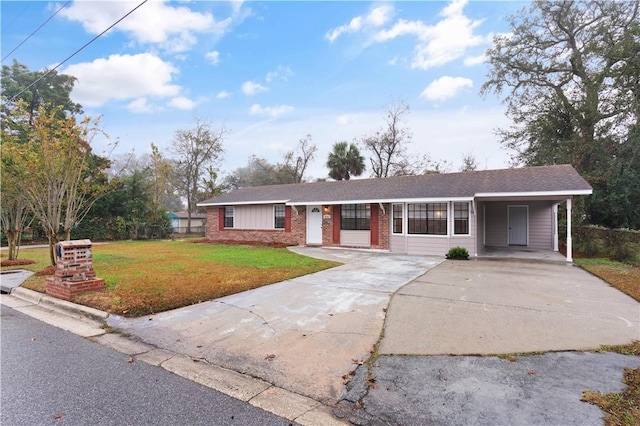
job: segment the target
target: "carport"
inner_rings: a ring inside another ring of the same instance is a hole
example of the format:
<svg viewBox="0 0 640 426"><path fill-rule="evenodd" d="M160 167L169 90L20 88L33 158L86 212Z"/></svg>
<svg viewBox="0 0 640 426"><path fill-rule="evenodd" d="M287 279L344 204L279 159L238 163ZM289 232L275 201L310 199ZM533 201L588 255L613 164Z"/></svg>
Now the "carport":
<svg viewBox="0 0 640 426"><path fill-rule="evenodd" d="M548 193L495 194L476 194L474 200L476 219L478 257L500 257L504 258L556 260L560 259L559 248L559 238L558 215L559 208L565 208L567 221L566 232L566 258L562 257L568 262L572 262L572 239L571 235L572 195L566 193L550 192ZM578 195L574 190L573 195Z"/></svg>

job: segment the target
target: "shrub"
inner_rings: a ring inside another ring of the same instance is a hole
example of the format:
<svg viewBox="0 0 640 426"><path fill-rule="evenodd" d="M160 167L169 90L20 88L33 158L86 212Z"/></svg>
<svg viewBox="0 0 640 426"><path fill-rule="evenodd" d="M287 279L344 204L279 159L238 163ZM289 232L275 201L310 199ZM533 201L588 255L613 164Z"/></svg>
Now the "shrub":
<svg viewBox="0 0 640 426"><path fill-rule="evenodd" d="M451 248L446 255L447 260L448 259L461 260L468 260L469 258L469 254L467 249L462 247L457 246L452 248Z"/></svg>

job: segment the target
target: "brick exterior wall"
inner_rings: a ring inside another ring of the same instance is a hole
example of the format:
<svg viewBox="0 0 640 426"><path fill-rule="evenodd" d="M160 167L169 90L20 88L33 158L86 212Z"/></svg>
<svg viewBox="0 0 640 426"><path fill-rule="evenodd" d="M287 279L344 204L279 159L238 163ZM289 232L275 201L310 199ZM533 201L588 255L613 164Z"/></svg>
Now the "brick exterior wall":
<svg viewBox="0 0 640 426"><path fill-rule="evenodd" d="M261 241L267 243L276 243L294 245L304 245L306 242L306 208L303 206L299 206L296 212L293 208L290 215L291 219L290 232L283 229L224 229L219 218L220 211L220 207L207 207L206 238L213 241L227 241L250 242Z"/></svg>
<svg viewBox="0 0 640 426"><path fill-rule="evenodd" d="M267 243L278 243L296 245L306 245L306 206L297 206L297 213L292 208L291 215L291 231L287 232L283 229L264 230L221 229L221 222L219 217L220 207L208 207L207 212L206 239L211 240L249 242L261 241ZM376 249L388 250L390 246L390 204L383 204L384 210L379 209L378 232L378 244L369 248ZM327 247L341 247L340 242L333 243L333 226L334 206L322 206L323 217L322 222L322 246Z"/></svg>

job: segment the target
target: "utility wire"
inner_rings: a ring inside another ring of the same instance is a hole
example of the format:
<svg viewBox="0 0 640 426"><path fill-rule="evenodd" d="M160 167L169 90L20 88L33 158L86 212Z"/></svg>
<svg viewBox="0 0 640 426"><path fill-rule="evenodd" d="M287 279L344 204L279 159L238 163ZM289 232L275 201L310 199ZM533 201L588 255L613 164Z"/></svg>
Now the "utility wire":
<svg viewBox="0 0 640 426"><path fill-rule="evenodd" d="M13 25L20 16L35 2L31 1L33 2L28 2L18 14L8 23L4 25L3 26L3 30L8 31Z"/></svg>
<svg viewBox="0 0 640 426"><path fill-rule="evenodd" d="M33 86L41 80L50 74L77 54L111 29L135 11L149 0L144 0L134 8L99 34L92 39L62 61L53 68L49 70L44 74L11 98L8 102L11 102L17 98L20 95Z"/></svg>
<svg viewBox="0 0 640 426"><path fill-rule="evenodd" d="M6 55L2 58L0 62L2 62L14 52L28 40L54 17L64 8L70 3L71 3L71 0L69 0L62 6L52 15L21 42L12 50Z"/></svg>

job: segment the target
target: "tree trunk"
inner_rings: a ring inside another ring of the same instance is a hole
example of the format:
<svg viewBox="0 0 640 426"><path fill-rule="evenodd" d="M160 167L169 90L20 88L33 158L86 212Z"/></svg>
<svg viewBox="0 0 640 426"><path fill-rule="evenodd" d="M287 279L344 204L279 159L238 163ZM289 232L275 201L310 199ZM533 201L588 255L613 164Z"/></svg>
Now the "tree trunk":
<svg viewBox="0 0 640 426"><path fill-rule="evenodd" d="M20 233L15 230L6 230L7 239L8 243L8 260L16 260L18 256L17 250Z"/></svg>
<svg viewBox="0 0 640 426"><path fill-rule="evenodd" d="M55 250L55 245L57 242L57 236L54 230L52 233L49 229L48 236L49 250L51 266L55 266L57 264L57 260Z"/></svg>

